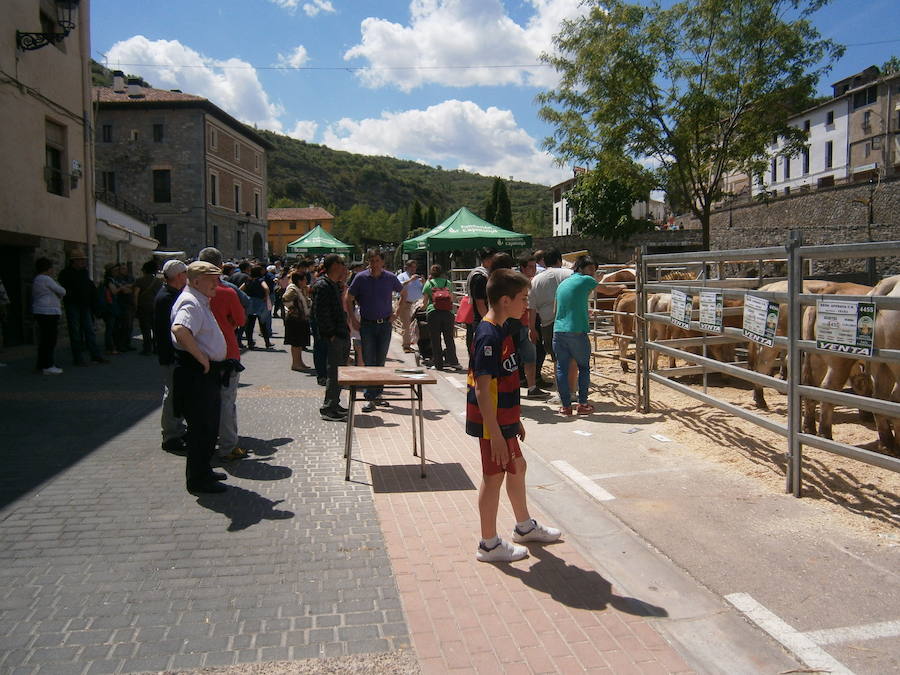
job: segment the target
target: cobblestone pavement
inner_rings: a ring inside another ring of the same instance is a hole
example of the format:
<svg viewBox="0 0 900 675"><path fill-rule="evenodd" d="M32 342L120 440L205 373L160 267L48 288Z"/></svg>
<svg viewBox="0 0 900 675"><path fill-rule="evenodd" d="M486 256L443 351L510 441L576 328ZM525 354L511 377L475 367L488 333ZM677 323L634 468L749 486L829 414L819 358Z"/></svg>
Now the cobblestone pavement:
<svg viewBox="0 0 900 675"><path fill-rule="evenodd" d="M8 362L0 381L3 433L0 509L0 673L117 673L222 666L388 652L409 648L409 636L369 486L343 480L341 456L344 426L319 420L318 407L321 391L313 378L289 370L289 355L280 347L274 352L247 352L238 403L241 441L252 453L246 460L225 465L230 489L224 494L193 497L184 490L184 459L161 451L158 420L158 367L154 359L133 354L113 357L110 365L70 368L59 378L31 374L32 356Z"/></svg>

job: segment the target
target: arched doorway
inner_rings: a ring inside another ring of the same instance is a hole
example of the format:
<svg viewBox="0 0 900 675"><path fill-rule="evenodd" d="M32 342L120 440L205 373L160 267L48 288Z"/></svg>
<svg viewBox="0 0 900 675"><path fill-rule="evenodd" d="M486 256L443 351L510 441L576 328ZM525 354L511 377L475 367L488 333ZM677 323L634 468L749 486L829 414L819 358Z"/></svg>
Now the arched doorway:
<svg viewBox="0 0 900 675"><path fill-rule="evenodd" d="M252 246L252 252L254 257L260 259L264 256L263 247L263 240L260 234L258 232L253 235Z"/></svg>

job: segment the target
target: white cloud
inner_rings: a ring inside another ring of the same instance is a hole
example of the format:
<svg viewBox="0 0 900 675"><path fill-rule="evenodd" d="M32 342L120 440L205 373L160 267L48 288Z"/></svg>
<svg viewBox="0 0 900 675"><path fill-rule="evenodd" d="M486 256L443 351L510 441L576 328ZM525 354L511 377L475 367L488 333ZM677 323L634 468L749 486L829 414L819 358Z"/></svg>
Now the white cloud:
<svg viewBox="0 0 900 675"><path fill-rule="evenodd" d="M306 48L302 45L298 45L293 51L286 55L279 53L278 56L277 66L282 67L299 68L305 65L309 60L309 56Z"/></svg>
<svg viewBox="0 0 900 675"><path fill-rule="evenodd" d="M302 6L303 11L310 17L315 16L321 12L333 13L335 10L330 0L311 0L301 4L302 0L269 0L274 4L286 10L292 14L296 12L297 8Z"/></svg>
<svg viewBox="0 0 900 675"><path fill-rule="evenodd" d="M333 13L335 10L332 4L329 0L313 0L312 2L304 3L303 8L304 12L311 17L315 16L321 12L326 12Z"/></svg>
<svg viewBox="0 0 900 675"><path fill-rule="evenodd" d="M113 45L107 54L109 66L142 76L156 88L167 89L176 88L188 93L204 97L243 122L280 132L283 127L279 118L284 112L283 107L270 101L257 76L256 70L248 63L236 58L220 61L205 56L175 40L150 40L143 36L137 35ZM154 68L143 64L154 64Z"/></svg>
<svg viewBox="0 0 900 675"><path fill-rule="evenodd" d="M287 133L287 135L299 140L312 141L315 136L318 126L317 122L301 120L302 121L297 121L293 129Z"/></svg>
<svg viewBox="0 0 900 675"><path fill-rule="evenodd" d="M363 58L369 61L369 67L358 74L365 85L372 87L392 85L406 91L430 83L461 87L477 85L526 85L540 87L554 86L557 77L554 69L543 65L535 67L541 53L552 51L551 37L560 30L561 21L582 15L586 10L580 0L528 0L535 12L525 25L520 25L507 15L501 0L410 0L410 22L407 26L374 17L366 18L361 25L361 42L345 53L345 59ZM523 66L524 67L481 68L460 66Z"/></svg>
<svg viewBox="0 0 900 675"><path fill-rule="evenodd" d="M491 176L495 175L551 185L564 179L568 171L556 166L552 157L540 149L534 139L518 126L511 111L492 107L485 109L470 101L448 100L426 109L383 113L380 118L357 120L345 118L325 129L323 142L333 148L363 154L402 157L448 168L455 167Z"/></svg>

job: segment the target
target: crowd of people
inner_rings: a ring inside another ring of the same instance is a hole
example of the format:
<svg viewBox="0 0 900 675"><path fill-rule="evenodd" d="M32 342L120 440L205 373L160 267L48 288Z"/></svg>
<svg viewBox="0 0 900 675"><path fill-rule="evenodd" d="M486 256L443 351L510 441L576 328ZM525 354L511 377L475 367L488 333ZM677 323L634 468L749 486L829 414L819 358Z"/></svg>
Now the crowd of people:
<svg viewBox="0 0 900 675"><path fill-rule="evenodd" d="M37 260L32 309L38 331L37 372L49 375L61 374L54 351L59 320L66 314L73 364L83 366L86 357L103 364L108 356L132 350L134 321L140 326L142 354L156 354L161 370L163 397L161 420L162 449L186 457L186 487L193 493L224 492L227 475L214 469L214 459L237 462L248 454L239 444L236 401L242 366L241 353L258 348L254 333L258 329L266 350L273 349L272 316L281 317L290 370L313 375L324 390L319 411L323 421L345 422L349 411L341 403L337 368L347 365L385 366L395 320L400 319L402 348L410 353L419 323L424 323L431 369L462 370L454 338L455 323L465 323L468 364L466 431L479 439L483 472L479 503L482 537L475 557L483 561L512 561L528 555L521 543L556 541L560 530L538 524L528 515L524 478L526 466L518 441L526 435L520 419L520 388L526 388L525 399L555 401L548 390L556 384L559 415L589 415L595 410L588 400L590 362L588 296L605 291L595 278L597 264L584 255L570 268L564 268L559 250L538 251L515 260L508 254L485 248L479 252L480 264L467 276L465 297L457 297L441 266L432 264L425 279L411 259L397 275L385 268L385 256L378 248L367 251L364 263L348 264L340 254L330 254L321 259L265 265L258 261L225 262L219 249L204 248L193 262L167 260L159 274L154 260L143 265L140 278L132 279L125 265L108 264L102 281L96 286L87 273L87 258L77 249L70 254L68 266L54 280L51 260ZM510 543L498 537L496 523L500 488L504 481L517 520ZM391 406L377 386L365 390L364 413ZM555 383L540 376L547 355L555 362ZM102 348L94 333L94 317L104 320L105 332ZM312 352L312 365L304 363L304 352Z"/></svg>

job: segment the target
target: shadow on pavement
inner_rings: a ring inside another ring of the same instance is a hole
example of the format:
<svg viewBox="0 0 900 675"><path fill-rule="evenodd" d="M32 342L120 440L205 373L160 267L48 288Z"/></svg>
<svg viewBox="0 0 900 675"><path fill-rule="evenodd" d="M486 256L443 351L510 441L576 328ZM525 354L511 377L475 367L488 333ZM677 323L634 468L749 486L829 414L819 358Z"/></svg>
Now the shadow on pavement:
<svg viewBox="0 0 900 675"><path fill-rule="evenodd" d="M369 465L374 493L435 492L466 490L476 490L475 486L460 463L426 463L426 478L421 478L418 458L410 458L416 463L397 465Z"/></svg>
<svg viewBox="0 0 900 675"><path fill-rule="evenodd" d="M664 609L634 598L615 595L612 591L611 583L596 571L583 569L567 563L552 553L547 546L532 545L529 550L531 555L537 558L537 562L527 569L520 569L507 564L498 564L497 567L510 576L518 578L526 585L537 591L549 594L554 600L572 608L599 611L611 607L624 613L640 616L667 617L669 613Z"/></svg>
<svg viewBox="0 0 900 675"><path fill-rule="evenodd" d="M0 423L4 441L0 446L0 461L4 467L0 475L0 509L8 506L37 487L70 467L159 409L162 389L158 361L133 354L110 357L110 364L73 368L67 348L58 346L55 354L65 374L55 377L33 375L33 355L10 362L0 377ZM154 450L162 453L157 442Z"/></svg>
<svg viewBox="0 0 900 675"><path fill-rule="evenodd" d="M274 501L261 496L255 492L230 484L226 492L218 494L203 494L198 497L197 503L203 507L216 512L221 513L231 520L226 531L233 532L243 530L264 520L281 520L293 518L295 514L291 511L279 510L273 508L285 500Z"/></svg>
<svg viewBox="0 0 900 675"><path fill-rule="evenodd" d="M239 445L253 454L260 456L270 456L276 453L279 447L291 443L295 439L285 437L266 440L253 437L246 437L242 436L239 440Z"/></svg>
<svg viewBox="0 0 900 675"><path fill-rule="evenodd" d="M250 457L240 460L221 464L225 470L230 474L236 477L250 480L267 481L282 480L290 477L294 472L288 467L269 464L269 457L255 458Z"/></svg>

